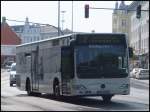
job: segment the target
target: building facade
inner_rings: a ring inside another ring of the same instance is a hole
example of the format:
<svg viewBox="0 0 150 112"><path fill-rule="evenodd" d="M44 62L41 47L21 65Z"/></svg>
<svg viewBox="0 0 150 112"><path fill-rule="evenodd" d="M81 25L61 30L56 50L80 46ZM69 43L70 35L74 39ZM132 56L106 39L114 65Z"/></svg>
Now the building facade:
<svg viewBox="0 0 150 112"><path fill-rule="evenodd" d="M129 38L130 25L129 18L130 14L127 12L128 6L129 5L125 5L124 1L121 1L120 5L119 6L117 1L115 5L115 10L113 11L112 18L113 21L112 26L112 32L117 33L125 33L127 37L128 40ZM128 42L129 44L129 39ZM119 9L121 10L118 10Z"/></svg>
<svg viewBox="0 0 150 112"><path fill-rule="evenodd" d="M41 39L45 39L53 37L58 36L58 28L51 25L42 25L44 26L40 26L40 31ZM62 33L61 32L61 34L62 34Z"/></svg>
<svg viewBox="0 0 150 112"><path fill-rule="evenodd" d="M41 39L40 30L40 25L36 24L34 24L30 25L29 22L28 18L26 18L25 23L26 24L22 25L11 26L12 30L21 38L22 42L22 44L25 43L27 43L40 40Z"/></svg>
<svg viewBox="0 0 150 112"><path fill-rule="evenodd" d="M138 55L140 62L139 66L145 68L149 68L149 11L142 11L141 14L141 18L139 19L136 18L136 12L131 12L131 18L130 16L131 22L131 31L130 44L134 49L135 56L136 55ZM149 1L137 1L132 3L130 8L133 9L137 9L135 8L139 5L141 5L141 10L149 10Z"/></svg>
<svg viewBox="0 0 150 112"><path fill-rule="evenodd" d="M149 68L149 11L141 11L141 18L139 19L136 18L136 14L136 9L138 5L141 5L141 9L144 10L149 10L149 1L133 1L130 5L126 6L123 1L122 1L120 5L123 4L127 7L126 8L122 14L121 16L120 12L122 11L117 10L114 10L112 17L113 22L112 27L113 28L112 31L115 32L119 32L126 33L128 35L128 39L129 45L130 46L134 49L134 53L137 58L138 65L137 63L136 66L136 67ZM125 24L126 26L126 28L123 28L123 24L123 20L126 20ZM117 8L117 3L118 5L117 1L116 4L115 9ZM125 11L127 10L135 10L135 11ZM120 21L121 19L122 21Z"/></svg>
<svg viewBox="0 0 150 112"><path fill-rule="evenodd" d="M1 25L1 65L8 61L15 61L16 57L16 45L27 43L31 42L45 39L53 37L58 36L58 28L54 26L50 25L49 25L29 24L28 18L27 17L24 25L20 25L10 26L7 24L6 19L7 18L3 17ZM62 35L71 33L73 32L68 29L63 30L65 31L60 31L61 36Z"/></svg>
<svg viewBox="0 0 150 112"><path fill-rule="evenodd" d="M29 18L26 18L25 23L26 24L22 25L11 26L13 31L16 32L17 35L21 38L22 42L22 44L31 42L45 39L53 37L58 36L58 28L52 25L48 25L34 24L31 25L28 19ZM68 31L69 31L68 33L65 29L63 33L60 28L59 32L60 30L60 35L62 35L70 33L69 29Z"/></svg>

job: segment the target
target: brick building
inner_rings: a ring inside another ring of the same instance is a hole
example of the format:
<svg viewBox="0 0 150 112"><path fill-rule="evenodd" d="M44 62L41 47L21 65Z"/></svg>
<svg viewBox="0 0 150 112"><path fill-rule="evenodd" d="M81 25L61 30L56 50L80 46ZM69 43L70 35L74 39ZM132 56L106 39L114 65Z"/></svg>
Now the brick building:
<svg viewBox="0 0 150 112"><path fill-rule="evenodd" d="M21 43L21 39L17 36L15 32L12 31L12 30L6 22L6 20L4 17L1 24L1 65L8 61L12 60L15 61L16 55L16 45L19 45Z"/></svg>

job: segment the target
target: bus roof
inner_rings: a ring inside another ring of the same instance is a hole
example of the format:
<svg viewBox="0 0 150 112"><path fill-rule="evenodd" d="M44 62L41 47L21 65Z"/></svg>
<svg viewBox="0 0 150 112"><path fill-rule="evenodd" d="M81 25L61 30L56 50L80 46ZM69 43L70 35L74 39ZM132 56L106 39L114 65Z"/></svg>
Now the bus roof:
<svg viewBox="0 0 150 112"><path fill-rule="evenodd" d="M63 35L59 36L46 39L32 42L27 43L19 45L17 45L17 47L29 45L38 43L52 40L59 39L70 36L79 35L126 35L123 33L73 33L71 34Z"/></svg>
<svg viewBox="0 0 150 112"><path fill-rule="evenodd" d="M28 45L36 43L44 42L50 40L59 39L65 37L73 35L71 34L66 34L68 35L64 35L50 38L42 40L31 42L19 45L16 46L18 47Z"/></svg>
<svg viewBox="0 0 150 112"><path fill-rule="evenodd" d="M124 33L77 33L74 35L127 35Z"/></svg>

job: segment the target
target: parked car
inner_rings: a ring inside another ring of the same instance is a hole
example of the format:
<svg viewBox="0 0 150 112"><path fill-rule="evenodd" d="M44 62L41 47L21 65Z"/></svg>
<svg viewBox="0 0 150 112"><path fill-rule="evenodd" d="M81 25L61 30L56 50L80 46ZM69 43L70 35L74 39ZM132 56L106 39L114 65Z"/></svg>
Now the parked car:
<svg viewBox="0 0 150 112"><path fill-rule="evenodd" d="M138 70L135 74L135 78L140 79L149 79L149 69L142 69Z"/></svg>
<svg viewBox="0 0 150 112"><path fill-rule="evenodd" d="M13 86L13 84L16 84L16 63L12 63L10 70L10 86Z"/></svg>
<svg viewBox="0 0 150 112"><path fill-rule="evenodd" d="M130 73L130 77L135 78L137 77L135 76L137 72L141 69L143 68L133 68L133 69Z"/></svg>
<svg viewBox="0 0 150 112"><path fill-rule="evenodd" d="M7 61L4 65L5 68L9 70L11 67L12 63L14 63L14 61Z"/></svg>

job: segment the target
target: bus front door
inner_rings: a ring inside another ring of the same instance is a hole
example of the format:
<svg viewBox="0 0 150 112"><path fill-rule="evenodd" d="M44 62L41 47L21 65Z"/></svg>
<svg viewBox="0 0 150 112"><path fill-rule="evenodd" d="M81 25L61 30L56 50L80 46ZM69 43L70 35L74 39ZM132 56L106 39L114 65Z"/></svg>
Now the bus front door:
<svg viewBox="0 0 150 112"><path fill-rule="evenodd" d="M70 83L70 79L74 78L73 77L74 71L73 66L74 68L73 53L70 47L64 46L66 47L62 47L61 54L61 70L62 84L62 94L66 94L67 92L67 83Z"/></svg>
<svg viewBox="0 0 150 112"><path fill-rule="evenodd" d="M39 80L37 70L38 72L38 56L36 51L33 51L31 57L31 72L32 86L32 90L38 91L39 89Z"/></svg>

